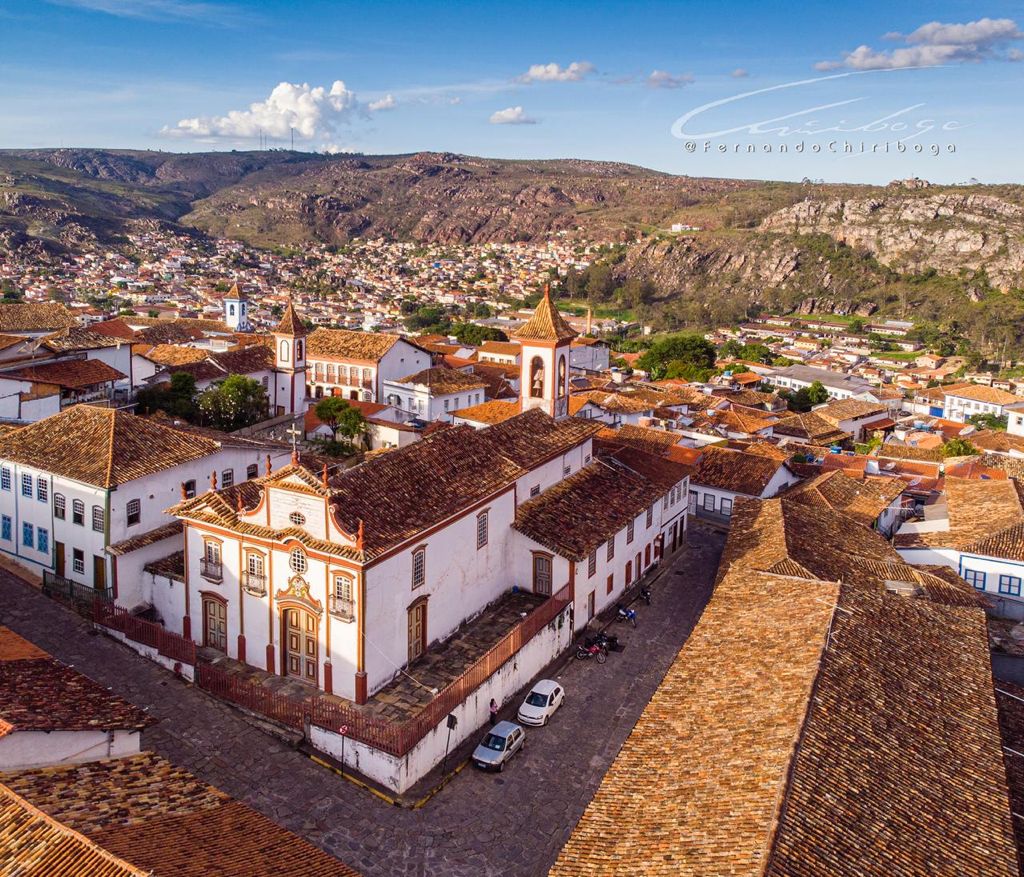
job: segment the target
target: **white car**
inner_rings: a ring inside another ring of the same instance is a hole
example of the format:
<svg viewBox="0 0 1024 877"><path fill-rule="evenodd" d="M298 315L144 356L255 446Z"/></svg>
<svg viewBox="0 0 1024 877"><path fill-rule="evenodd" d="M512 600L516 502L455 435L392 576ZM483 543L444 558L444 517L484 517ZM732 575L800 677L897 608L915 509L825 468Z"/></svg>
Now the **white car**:
<svg viewBox="0 0 1024 877"><path fill-rule="evenodd" d="M565 697L564 688L558 683L552 680L542 680L535 684L519 709L517 716L519 721L524 724L538 726L546 725L553 714L563 704Z"/></svg>

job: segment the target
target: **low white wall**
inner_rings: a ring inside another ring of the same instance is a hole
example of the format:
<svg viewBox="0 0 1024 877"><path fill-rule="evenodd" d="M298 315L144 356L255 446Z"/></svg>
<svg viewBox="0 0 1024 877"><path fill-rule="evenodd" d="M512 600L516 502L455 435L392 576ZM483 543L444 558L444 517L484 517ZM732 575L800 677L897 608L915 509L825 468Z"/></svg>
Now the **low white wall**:
<svg viewBox="0 0 1024 877"><path fill-rule="evenodd" d="M176 667L183 678L190 682L194 682L195 674L195 669L193 665L177 661L159 653L157 649L135 641L129 638L121 632L101 625L97 625L98 629L121 642L141 655L171 671L174 672Z"/></svg>
<svg viewBox="0 0 1024 877"><path fill-rule="evenodd" d="M489 717L489 705L492 698L502 706L569 645L572 639L568 607L532 638L520 651L504 664L462 703L452 710L458 721L457 727L451 734L450 750L454 750L461 742L478 733ZM443 759L448 736L446 718L431 731L404 757L398 758L349 738L344 741L344 764L399 794L404 793ZM337 731L310 726L309 740L313 746L340 761L342 757L342 737Z"/></svg>
<svg viewBox="0 0 1024 877"><path fill-rule="evenodd" d="M0 738L0 770L15 770L35 768L61 764L79 763L112 757L121 757L136 754L140 751L140 732L124 730L107 731L103 730L71 731L17 731Z"/></svg>

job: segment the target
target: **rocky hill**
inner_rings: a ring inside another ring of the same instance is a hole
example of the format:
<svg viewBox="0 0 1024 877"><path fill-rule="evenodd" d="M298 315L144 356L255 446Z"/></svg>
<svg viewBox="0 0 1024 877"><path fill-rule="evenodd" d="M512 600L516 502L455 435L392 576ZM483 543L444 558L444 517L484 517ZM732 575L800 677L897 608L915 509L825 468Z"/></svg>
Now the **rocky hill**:
<svg viewBox="0 0 1024 877"><path fill-rule="evenodd" d="M541 240L558 233L621 243L611 267L615 283L647 283L653 320L666 326L711 324L738 319L757 309L882 313L955 321L963 309L992 323L980 333L992 337L1024 307L1024 188L1017 186L903 188L761 182L673 176L625 164L576 160L508 161L441 153L388 156L328 156L285 151L184 154L119 150L60 149L0 152L0 256L5 248L72 249L119 246L130 230L162 223L192 233L238 238L259 246L341 243L360 236L448 243ZM678 222L701 230L672 235L666 229Z"/></svg>

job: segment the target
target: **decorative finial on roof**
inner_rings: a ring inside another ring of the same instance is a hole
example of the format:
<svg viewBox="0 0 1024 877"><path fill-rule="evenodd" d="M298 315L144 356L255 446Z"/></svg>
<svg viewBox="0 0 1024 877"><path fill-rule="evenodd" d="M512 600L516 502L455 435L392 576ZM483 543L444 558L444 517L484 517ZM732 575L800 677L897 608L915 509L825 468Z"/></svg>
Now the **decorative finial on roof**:
<svg viewBox="0 0 1024 877"><path fill-rule="evenodd" d="M239 514L243 513L245 509L241 492L239 492L237 496L237 502L236 507Z"/></svg>
<svg viewBox="0 0 1024 877"><path fill-rule="evenodd" d="M180 489L181 499L184 500L188 499L187 488L185 482L180 482Z"/></svg>
<svg viewBox="0 0 1024 877"><path fill-rule="evenodd" d="M357 550L362 551L364 548L364 521L360 518L358 527L356 545Z"/></svg>
<svg viewBox="0 0 1024 877"><path fill-rule="evenodd" d="M265 474L270 475L272 470L271 455L267 452L265 459Z"/></svg>
<svg viewBox="0 0 1024 877"><path fill-rule="evenodd" d="M288 303L278 327L275 329L274 334L290 336L294 338L303 337L307 335L307 330L295 313L293 300L289 297Z"/></svg>
<svg viewBox="0 0 1024 877"><path fill-rule="evenodd" d="M210 479L211 489L215 491L217 488L217 474L215 469L211 474Z"/></svg>
<svg viewBox="0 0 1024 877"><path fill-rule="evenodd" d="M293 448L291 455L291 465L298 465L299 461L299 453L297 449Z"/></svg>
<svg viewBox="0 0 1024 877"><path fill-rule="evenodd" d="M322 467L321 479L324 487L328 487L328 467L326 461Z"/></svg>

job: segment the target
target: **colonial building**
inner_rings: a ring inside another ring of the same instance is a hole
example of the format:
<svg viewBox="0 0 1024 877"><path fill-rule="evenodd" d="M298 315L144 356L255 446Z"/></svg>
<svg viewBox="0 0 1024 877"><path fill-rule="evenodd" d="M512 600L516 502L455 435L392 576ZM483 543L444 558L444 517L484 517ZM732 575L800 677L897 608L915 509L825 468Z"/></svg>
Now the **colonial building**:
<svg viewBox="0 0 1024 877"><path fill-rule="evenodd" d="M474 375L456 369L438 366L395 380L384 380L385 403L408 412L410 416L425 421L443 420L450 422L454 414L460 410L481 404L486 400L487 383Z"/></svg>
<svg viewBox="0 0 1024 877"><path fill-rule="evenodd" d="M326 395L340 395L346 398L375 402L383 401L384 394L384 382L415 374L431 366L431 353L399 335L319 328L308 337L307 391L310 398L320 398Z"/></svg>
<svg viewBox="0 0 1024 877"><path fill-rule="evenodd" d="M452 427L333 476L306 468L298 460L262 478L184 500L172 510L185 524L184 587L169 585L156 602L169 627L265 671L294 677L362 704L407 665L514 588L545 596L570 587L576 628L612 602L671 546L679 545L684 527L688 467L657 460L653 471L634 460L596 460L592 440L600 425L571 418L557 420L535 408L489 428Z"/></svg>
<svg viewBox="0 0 1024 877"><path fill-rule="evenodd" d="M246 438L217 434L216 438L130 414L123 410L80 405L0 437L0 551L37 573L47 572L111 594L129 608L149 601L141 589L143 563L167 553L180 539L180 525L163 511L183 487L193 496L214 476L222 486L257 476L268 449L284 462L288 451Z"/></svg>

